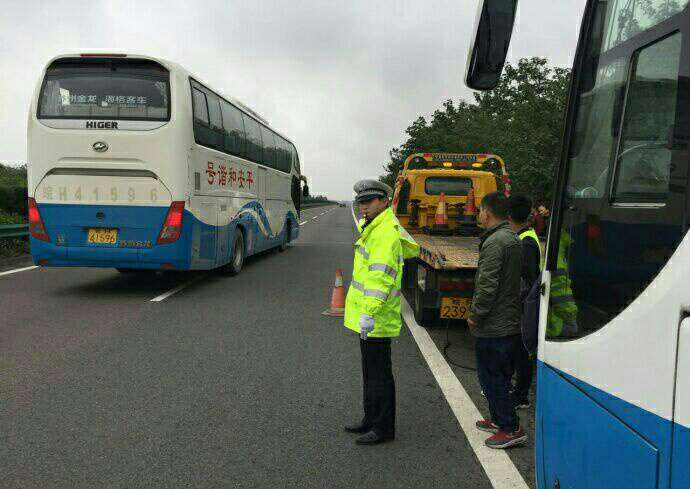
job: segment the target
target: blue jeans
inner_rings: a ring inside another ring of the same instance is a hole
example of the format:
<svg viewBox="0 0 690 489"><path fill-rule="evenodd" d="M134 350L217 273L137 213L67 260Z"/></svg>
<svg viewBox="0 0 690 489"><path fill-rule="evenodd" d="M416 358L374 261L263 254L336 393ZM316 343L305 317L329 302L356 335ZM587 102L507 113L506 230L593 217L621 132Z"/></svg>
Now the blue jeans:
<svg viewBox="0 0 690 489"><path fill-rule="evenodd" d="M519 422L510 393L511 381L516 350L521 340L520 334L506 337L492 338L476 338L476 359L479 381L486 396L492 421L499 426L500 431L511 433L519 429Z"/></svg>

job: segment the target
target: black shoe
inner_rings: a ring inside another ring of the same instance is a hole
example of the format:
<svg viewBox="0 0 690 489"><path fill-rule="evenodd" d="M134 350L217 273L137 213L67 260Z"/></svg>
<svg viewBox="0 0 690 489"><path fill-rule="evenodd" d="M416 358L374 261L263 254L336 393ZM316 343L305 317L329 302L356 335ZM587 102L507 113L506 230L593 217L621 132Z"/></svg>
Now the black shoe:
<svg viewBox="0 0 690 489"><path fill-rule="evenodd" d="M385 442L394 440L394 435L382 436L373 431L370 431L362 436L356 439L356 444L361 445L373 445Z"/></svg>
<svg viewBox="0 0 690 489"><path fill-rule="evenodd" d="M345 431L349 433L360 434L366 433L370 431L371 427L370 426L366 426L360 423L359 424L351 425L346 425L344 428Z"/></svg>

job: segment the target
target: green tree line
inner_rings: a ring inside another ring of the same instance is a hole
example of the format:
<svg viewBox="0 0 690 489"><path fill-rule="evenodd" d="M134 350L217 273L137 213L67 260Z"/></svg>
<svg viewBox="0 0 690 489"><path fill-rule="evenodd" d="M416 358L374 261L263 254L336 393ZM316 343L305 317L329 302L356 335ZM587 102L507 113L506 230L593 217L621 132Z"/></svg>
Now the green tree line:
<svg viewBox="0 0 690 489"><path fill-rule="evenodd" d="M460 100L456 102L448 100L434 112L429 121L420 116L405 130L408 138L402 145L390 150L390 161L384 165L385 174L380 179L392 186L404 161L411 153L426 152L493 153L504 159L513 183L513 190L528 194L536 201L550 201L553 187L553 169L559 158L560 153L564 114L570 75L570 69L549 66L545 58L520 59L516 65L507 64L501 82L494 90L474 93L474 101Z"/></svg>

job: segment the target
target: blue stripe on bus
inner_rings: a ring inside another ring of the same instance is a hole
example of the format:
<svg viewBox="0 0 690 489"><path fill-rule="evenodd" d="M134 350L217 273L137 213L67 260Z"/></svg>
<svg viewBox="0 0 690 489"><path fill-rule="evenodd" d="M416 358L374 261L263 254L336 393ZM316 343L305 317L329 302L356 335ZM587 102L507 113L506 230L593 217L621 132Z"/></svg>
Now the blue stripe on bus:
<svg viewBox="0 0 690 489"><path fill-rule="evenodd" d="M234 219L226 226L214 226L203 223L188 210L184 212L183 227L180 239L172 244L156 245L156 241L169 207L113 206L54 204L38 204L39 209L51 242L47 243L31 238L31 252L34 262L46 261L48 266L72 266L158 269L165 265L180 270L199 270L216 268L230 262L236 227L241 227L244 233L248 256L279 245L290 224L290 241L298 238L299 226L295 214L289 211L280 233L273 234L263 208L259 202L253 201L245 205ZM118 244L113 245L91 244L86 243L87 228L118 228ZM126 241L126 247L120 247L120 241ZM96 216L99 212L103 214L102 220Z"/></svg>
<svg viewBox="0 0 690 489"><path fill-rule="evenodd" d="M662 489L690 487L690 429L670 421L583 382L540 361L538 367L536 438L536 463L538 488L553 488L557 478L561 487L576 488L658 488ZM671 486L671 469L673 482Z"/></svg>

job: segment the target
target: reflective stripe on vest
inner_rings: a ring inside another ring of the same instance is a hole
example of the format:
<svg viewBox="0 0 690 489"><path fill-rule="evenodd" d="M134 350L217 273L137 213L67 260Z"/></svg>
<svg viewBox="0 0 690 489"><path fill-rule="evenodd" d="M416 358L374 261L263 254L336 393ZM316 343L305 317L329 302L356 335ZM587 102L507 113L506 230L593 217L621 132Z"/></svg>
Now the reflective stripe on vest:
<svg viewBox="0 0 690 489"><path fill-rule="evenodd" d="M357 246L357 252L359 252L364 258L368 260L370 255L369 254L364 247L364 246L359 245L361 246Z"/></svg>
<svg viewBox="0 0 690 489"><path fill-rule="evenodd" d="M536 243L538 247L540 256L539 267L540 271L543 271L543 254L540 241L534 229L531 228L519 234L519 238L522 240L528 237L533 239Z"/></svg>
<svg viewBox="0 0 690 489"><path fill-rule="evenodd" d="M401 291L395 288L391 290L389 294L375 289L364 289L364 285L359 282L353 280L351 283L351 287L361 292L366 296L374 297L379 299L385 302L388 298L392 298L397 297L401 295Z"/></svg>
<svg viewBox="0 0 690 489"><path fill-rule="evenodd" d="M379 263L369 264L368 269L370 271L380 271L385 273L390 276L395 280L397 276L397 272L394 268L384 264Z"/></svg>

